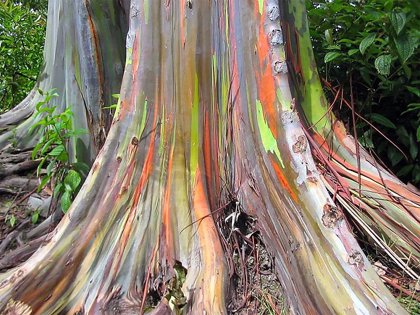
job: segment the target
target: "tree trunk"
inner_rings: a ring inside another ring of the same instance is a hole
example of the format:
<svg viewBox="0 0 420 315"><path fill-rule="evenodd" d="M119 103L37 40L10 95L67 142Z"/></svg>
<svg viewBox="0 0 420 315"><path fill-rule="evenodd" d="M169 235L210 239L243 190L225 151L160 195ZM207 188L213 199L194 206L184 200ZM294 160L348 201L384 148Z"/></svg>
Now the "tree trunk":
<svg viewBox="0 0 420 315"><path fill-rule="evenodd" d="M102 108L112 105L112 93L119 93L124 66L125 52L125 38L127 30L128 13L114 0L96 1L78 1L72 2L59 0L49 2L46 42L44 52L44 65L35 88L23 102L10 111L0 116L0 149L12 149L12 143L17 145L17 149L24 150L30 148L35 144L38 138L36 131L29 132L29 128L39 120L40 116L31 115L35 109L36 104L45 98L36 90L41 89L44 93L54 88L59 96L52 101L60 113L70 106L74 116L74 129L82 128L90 131L88 135L82 135L70 144L69 150L72 159L90 163L92 162L103 144L112 119L109 111Z"/></svg>
<svg viewBox="0 0 420 315"><path fill-rule="evenodd" d="M163 1L111 1L63 0L50 3L45 76L59 76L47 82L40 80L42 88L58 87L63 106L74 103L78 126L89 126L91 139L85 139L87 148L98 148L106 128L106 119L101 108L120 84L120 98L110 131L86 181L68 213L46 242L23 264L0 275L0 303L6 313L18 309L24 314L113 314L185 312L191 314L226 314L230 294L228 260L223 244L230 240L218 232L220 209L233 214L230 234L239 232L234 219L243 213L255 218L262 238L275 261L275 265L292 314L336 314L405 313L373 269L351 233L343 212L335 200L355 211L364 198L357 190L357 171L346 164L355 161L354 146L340 128L334 129L336 141L346 144L343 150L333 156L333 163L320 164L329 151L327 146L317 150L316 141L328 133L313 135L303 125L314 123L326 110L317 103L325 102L315 68L311 63L312 56L303 1L243 0L208 1L195 0ZM418 257L418 195L400 187L397 192L409 199L397 206L389 200L381 204L395 224L397 217L411 224L406 226L389 225L387 230L397 236L404 235L403 244ZM368 186L373 170L367 166L372 159L364 154L361 158L362 186L377 190L390 189L388 183L398 183L392 176ZM125 67L121 84L118 75L126 10L129 6L129 24L126 42ZM0 118L0 128L8 127L2 139L9 137L17 121L7 114ZM187 273L178 296L168 294L184 267ZM32 94L15 112L27 117L35 100ZM159 302L155 308L149 310L147 302L153 292L158 292ZM327 190L337 180L343 191L333 198ZM31 117L16 128L19 132L34 122ZM315 163L310 147L319 160Z"/></svg>

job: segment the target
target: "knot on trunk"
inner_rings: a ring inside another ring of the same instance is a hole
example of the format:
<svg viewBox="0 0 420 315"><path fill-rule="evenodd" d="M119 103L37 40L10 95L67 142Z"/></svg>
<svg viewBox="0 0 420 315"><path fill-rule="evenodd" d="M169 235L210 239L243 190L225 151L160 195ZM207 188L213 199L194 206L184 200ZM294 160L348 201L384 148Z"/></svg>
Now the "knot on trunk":
<svg viewBox="0 0 420 315"><path fill-rule="evenodd" d="M139 142L138 138L137 137L133 137L131 140L131 144L135 146L137 146Z"/></svg>
<svg viewBox="0 0 420 315"><path fill-rule="evenodd" d="M297 140L294 145L293 143L292 149L294 153L302 153L306 150L307 146L307 141L305 136L303 135L299 135L297 138Z"/></svg>
<svg viewBox="0 0 420 315"><path fill-rule="evenodd" d="M356 265L357 267L362 266L364 265L364 261L363 256L359 251L354 251L349 255L348 259L348 263L351 265Z"/></svg>
<svg viewBox="0 0 420 315"><path fill-rule="evenodd" d="M283 38L282 33L280 29L273 29L270 33L269 35L270 43L273 46L281 45L283 42Z"/></svg>
<svg viewBox="0 0 420 315"><path fill-rule="evenodd" d="M271 21L274 21L278 19L280 15L280 11L278 6L276 5L272 5L268 10L268 16Z"/></svg>
<svg viewBox="0 0 420 315"><path fill-rule="evenodd" d="M324 225L325 226L329 228L333 228L337 226L338 222L343 219L343 215L341 211L340 211L334 206L327 203L327 204L324 205L323 212L322 221Z"/></svg>
<svg viewBox="0 0 420 315"><path fill-rule="evenodd" d="M273 67L275 74L279 74L282 73L284 74L288 72L286 62L279 61L275 61Z"/></svg>

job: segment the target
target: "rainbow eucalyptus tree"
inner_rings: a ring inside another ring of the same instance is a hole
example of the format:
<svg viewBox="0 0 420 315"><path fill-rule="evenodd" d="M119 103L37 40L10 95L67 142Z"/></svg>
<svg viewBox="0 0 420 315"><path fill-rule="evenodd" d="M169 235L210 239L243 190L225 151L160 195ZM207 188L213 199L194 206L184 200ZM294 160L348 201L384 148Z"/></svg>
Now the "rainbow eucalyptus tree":
<svg viewBox="0 0 420 315"><path fill-rule="evenodd" d="M73 106L76 126L88 128L91 136L74 142L72 149L77 158L80 149L91 158L99 149L107 132L109 118L102 107L110 103L111 93L120 93L118 105L105 141L80 192L69 211L57 227L26 262L0 275L0 305L4 312L23 314L119 314L184 312L190 314L226 314L230 293L230 273L223 244L227 240L218 230L216 217L225 204L233 201L235 211L254 217L262 239L275 260L275 268L284 290L292 314L400 314L404 312L373 269L351 232L345 213L351 215L371 238L380 244L415 280L418 276L414 267L419 257L419 195L378 165L352 138L330 112L322 91L313 58L303 0L216 1L188 0L170 1L55 0L50 2L45 68L38 82L43 89L58 88L61 107ZM18 146L30 147L37 135L26 136L27 129L35 119L31 114L37 97L35 92L14 110L0 117L1 145L7 150L7 140L17 134ZM147 301L152 293L160 292L156 306L147 309ZM166 294L179 286L178 297Z"/></svg>

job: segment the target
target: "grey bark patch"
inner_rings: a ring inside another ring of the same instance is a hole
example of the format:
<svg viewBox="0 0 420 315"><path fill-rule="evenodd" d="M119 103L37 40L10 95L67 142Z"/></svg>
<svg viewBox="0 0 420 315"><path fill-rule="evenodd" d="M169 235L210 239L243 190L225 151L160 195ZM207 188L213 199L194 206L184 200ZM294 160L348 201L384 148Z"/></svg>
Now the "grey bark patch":
<svg viewBox="0 0 420 315"><path fill-rule="evenodd" d="M274 72L277 74L283 73L287 73L288 71L286 63L281 61L275 61L273 65Z"/></svg>
<svg viewBox="0 0 420 315"><path fill-rule="evenodd" d="M274 21L278 19L280 15L280 11L278 6L277 5L273 5L269 7L268 12L268 16L271 21Z"/></svg>
<svg viewBox="0 0 420 315"><path fill-rule="evenodd" d="M281 45L283 42L283 37L282 33L280 29L275 29L271 31L269 35L270 43L273 46Z"/></svg>

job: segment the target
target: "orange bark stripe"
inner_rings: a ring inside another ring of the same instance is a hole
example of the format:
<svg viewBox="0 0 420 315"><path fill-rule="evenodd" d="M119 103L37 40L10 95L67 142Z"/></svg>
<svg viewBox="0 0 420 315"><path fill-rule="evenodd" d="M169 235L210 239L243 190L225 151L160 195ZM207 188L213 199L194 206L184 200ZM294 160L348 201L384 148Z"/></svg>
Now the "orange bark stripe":
<svg viewBox="0 0 420 315"><path fill-rule="evenodd" d="M164 236L165 238L167 257L170 259L174 257L174 253L173 251L174 247L173 236L171 228L171 210L170 212L171 206L171 196L172 174L173 165L174 145L172 147L169 158L167 170L167 183L166 185L163 206L163 212L162 217L165 234Z"/></svg>
<svg viewBox="0 0 420 315"><path fill-rule="evenodd" d="M290 195L295 202L299 201L298 200L298 197L289 184L286 177L284 175L278 164L278 162L270 156L270 161L275 172L281 184L286 190Z"/></svg>
<svg viewBox="0 0 420 315"><path fill-rule="evenodd" d="M212 166L211 163L211 139L209 121L209 115L207 111L205 111L204 114L204 123L203 148L204 162L206 179L208 183L211 183ZM206 108L206 106L203 107Z"/></svg>
<svg viewBox="0 0 420 315"><path fill-rule="evenodd" d="M206 301L208 304L211 299L215 303L223 301L224 286L223 285L224 275L222 272L224 264L224 254L219 239L213 219L210 217L206 217L211 214L207 196L205 192L205 186L202 179L200 168L198 166L196 174L195 186L193 200L193 207L196 220L205 217L201 220L197 231L203 256L203 269L202 267L203 280L206 285L206 288L202 288L213 298ZM222 309L220 305L213 304L206 306L211 310Z"/></svg>
<svg viewBox="0 0 420 315"><path fill-rule="evenodd" d="M267 121L269 127L274 137L278 136L276 120L277 112L275 104L276 100L276 94L275 82L269 57L270 49L267 36L265 33L264 23L264 19L261 19L260 27L259 31L258 52L258 56L260 63L259 71L261 71L259 74L257 71L256 76L257 80L259 81L257 85L259 90L259 98L263 107L264 115Z"/></svg>
<svg viewBox="0 0 420 315"><path fill-rule="evenodd" d="M186 5L185 0L179 0L180 10L180 14L179 18L180 20L180 37L182 40L182 47L186 46L185 45L185 17L185 11Z"/></svg>

